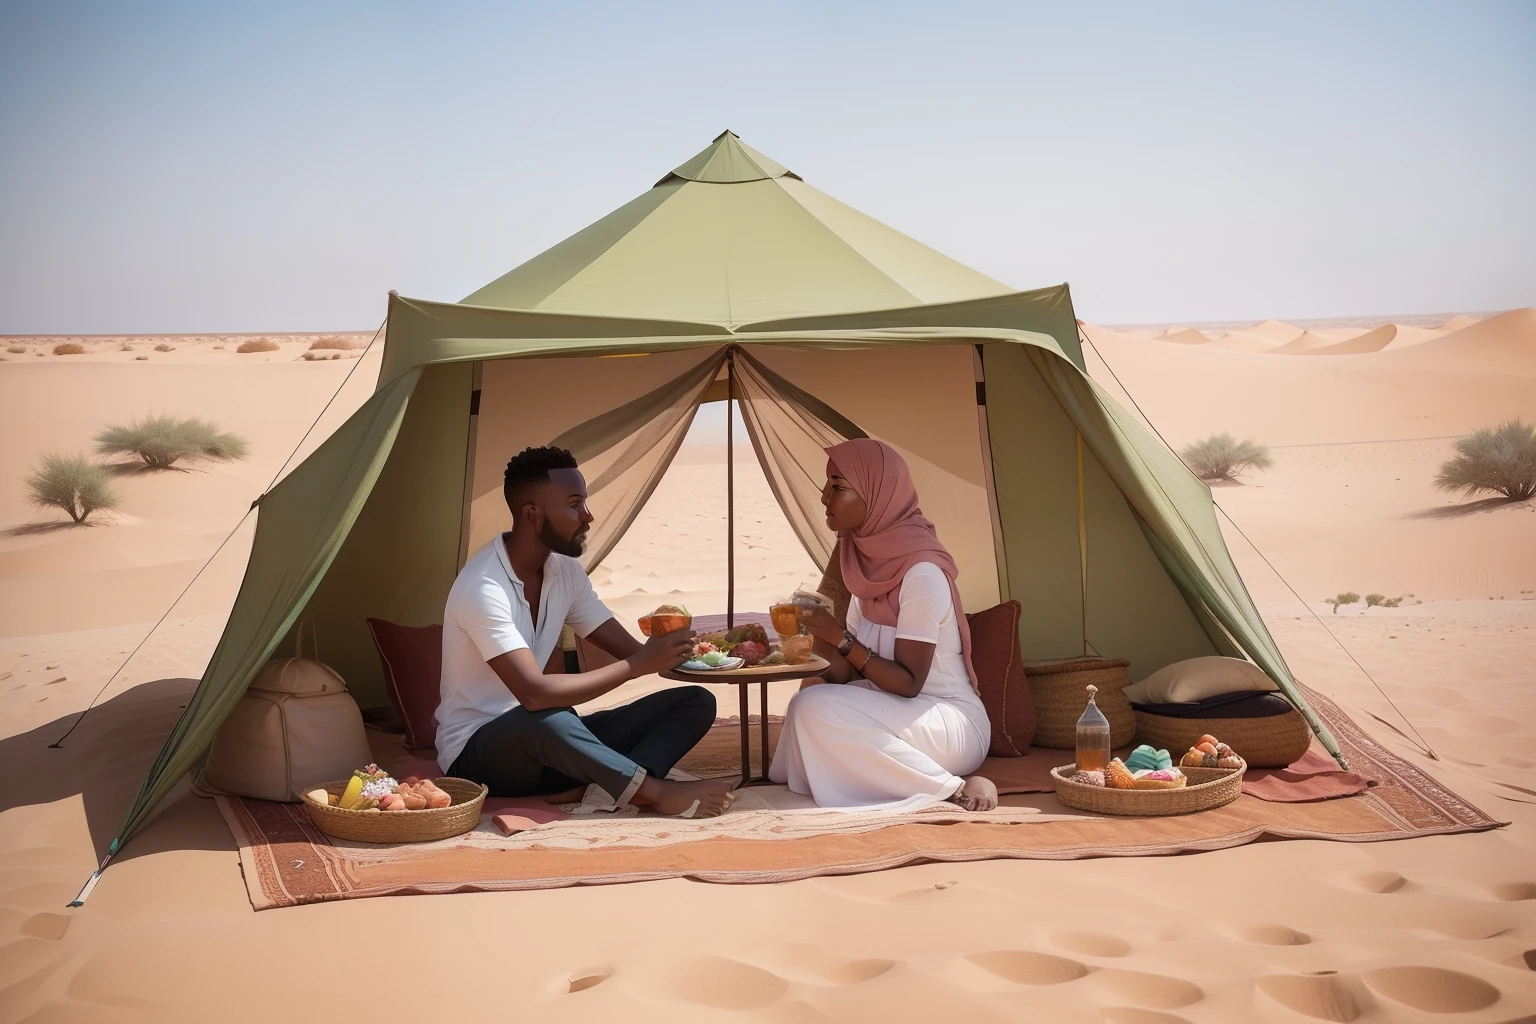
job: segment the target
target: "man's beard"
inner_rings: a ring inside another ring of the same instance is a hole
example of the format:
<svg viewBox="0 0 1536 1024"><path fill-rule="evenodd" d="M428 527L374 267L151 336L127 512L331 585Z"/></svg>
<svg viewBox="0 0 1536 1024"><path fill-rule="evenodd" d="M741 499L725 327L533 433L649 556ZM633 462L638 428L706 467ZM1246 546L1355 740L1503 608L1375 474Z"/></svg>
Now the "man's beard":
<svg viewBox="0 0 1536 1024"><path fill-rule="evenodd" d="M568 538L562 537L556 532L550 523L546 521L542 527L539 536L540 542L554 552L568 557L577 558L583 554L585 537L580 534L579 528L577 533Z"/></svg>

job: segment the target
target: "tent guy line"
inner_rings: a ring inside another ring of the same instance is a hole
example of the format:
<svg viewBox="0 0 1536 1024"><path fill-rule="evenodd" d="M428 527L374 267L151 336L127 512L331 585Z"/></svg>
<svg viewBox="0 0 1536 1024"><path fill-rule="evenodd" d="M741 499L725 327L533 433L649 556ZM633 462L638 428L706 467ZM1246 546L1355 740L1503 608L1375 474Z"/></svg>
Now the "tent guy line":
<svg viewBox="0 0 1536 1024"><path fill-rule="evenodd" d="M130 653L117 667L63 735L49 745L49 749L62 749L62 743L81 723L107 690L163 623L258 506L265 495L274 485L343 389L387 324L387 318L376 331L373 337L292 450L269 482L186 585Z"/></svg>
<svg viewBox="0 0 1536 1024"><path fill-rule="evenodd" d="M1366 677L1415 735L1421 748L1428 757L1434 760L1441 760L1439 756L1423 737L1417 728L1400 709L1379 683L1281 573L1264 553L1241 528L1212 495L1212 504L1255 552L1265 564L1322 627L1362 674ZM1114 371L1111 365L1080 327L1079 335L1085 345L1093 351L1095 355L1110 373L1116 384L1131 402L1137 412L1169 450L1173 450L1161 433ZM1407 736L1394 728L1401 735Z"/></svg>

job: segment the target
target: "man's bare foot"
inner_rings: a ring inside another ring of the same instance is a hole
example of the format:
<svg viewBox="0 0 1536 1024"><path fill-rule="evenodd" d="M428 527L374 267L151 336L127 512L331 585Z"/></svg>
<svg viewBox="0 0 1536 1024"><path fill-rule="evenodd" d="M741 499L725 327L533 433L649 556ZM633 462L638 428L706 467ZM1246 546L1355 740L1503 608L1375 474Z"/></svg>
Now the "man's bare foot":
<svg viewBox="0 0 1536 1024"><path fill-rule="evenodd" d="M967 811L987 811L997 807L999 797L995 785L988 779L978 775L965 779L963 786L952 795L949 799Z"/></svg>
<svg viewBox="0 0 1536 1024"><path fill-rule="evenodd" d="M542 795L541 799L550 804L554 805L579 803L583 800L588 786L582 785L569 790Z"/></svg>
<svg viewBox="0 0 1536 1024"><path fill-rule="evenodd" d="M684 814L697 803L693 817L700 818L718 816L734 803L737 780L702 780L683 782L656 778L648 776L641 784L631 802L661 814L672 815Z"/></svg>

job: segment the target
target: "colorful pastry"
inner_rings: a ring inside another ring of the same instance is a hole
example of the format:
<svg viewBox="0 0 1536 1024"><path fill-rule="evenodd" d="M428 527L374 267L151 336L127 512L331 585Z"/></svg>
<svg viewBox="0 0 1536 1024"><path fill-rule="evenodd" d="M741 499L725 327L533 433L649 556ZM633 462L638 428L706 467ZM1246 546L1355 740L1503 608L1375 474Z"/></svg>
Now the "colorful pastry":
<svg viewBox="0 0 1536 1024"><path fill-rule="evenodd" d="M1172 766L1172 758L1167 750L1154 749L1149 745L1144 744L1135 748L1125 760L1126 767L1132 770L1168 768Z"/></svg>
<svg viewBox="0 0 1536 1024"><path fill-rule="evenodd" d="M1205 755L1195 748L1191 748L1182 757L1179 763L1181 767L1203 767Z"/></svg>
<svg viewBox="0 0 1536 1024"><path fill-rule="evenodd" d="M1244 767L1244 761L1239 757L1234 754L1228 754L1230 755L1218 758L1214 767L1225 769L1238 769Z"/></svg>
<svg viewBox="0 0 1536 1024"><path fill-rule="evenodd" d="M1131 772L1120 759L1116 758L1109 763L1105 770L1105 781L1107 788L1128 789L1135 787L1135 778Z"/></svg>
<svg viewBox="0 0 1536 1024"><path fill-rule="evenodd" d="M1167 768L1148 772L1135 779L1134 788L1141 789L1173 789L1183 787L1187 782L1187 778L1177 768Z"/></svg>
<svg viewBox="0 0 1536 1024"><path fill-rule="evenodd" d="M1079 771L1070 776L1068 781L1084 785L1102 787L1106 786L1106 773L1101 770L1092 770L1090 771Z"/></svg>

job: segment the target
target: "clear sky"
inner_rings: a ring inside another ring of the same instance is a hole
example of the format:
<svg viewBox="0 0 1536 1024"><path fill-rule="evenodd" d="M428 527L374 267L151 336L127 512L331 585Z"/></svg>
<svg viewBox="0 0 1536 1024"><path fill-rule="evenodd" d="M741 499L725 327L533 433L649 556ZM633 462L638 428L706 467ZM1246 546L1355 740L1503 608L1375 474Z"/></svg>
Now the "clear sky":
<svg viewBox="0 0 1536 1024"><path fill-rule="evenodd" d="M823 191L1017 288L1071 281L1080 316L1100 323L1413 313L1536 305L1536 3L892 4L757 4L149 3L6 0L0 17L0 333L370 330L382 318L386 292L456 300L625 202L728 127Z"/></svg>

